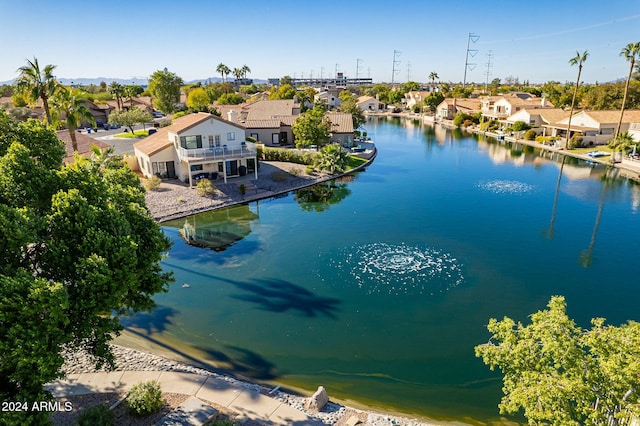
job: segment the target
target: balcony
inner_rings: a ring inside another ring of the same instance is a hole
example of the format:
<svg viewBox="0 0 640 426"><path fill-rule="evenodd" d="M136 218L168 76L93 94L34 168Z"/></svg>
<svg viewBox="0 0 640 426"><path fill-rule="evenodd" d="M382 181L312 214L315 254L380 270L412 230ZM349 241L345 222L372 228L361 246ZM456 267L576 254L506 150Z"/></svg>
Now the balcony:
<svg viewBox="0 0 640 426"><path fill-rule="evenodd" d="M255 145L251 143L246 143L232 148L225 146L221 147L205 148L187 149L180 147L178 150L179 159L188 162L211 161L219 160L221 161L233 159L238 159L250 157L255 157L256 153Z"/></svg>

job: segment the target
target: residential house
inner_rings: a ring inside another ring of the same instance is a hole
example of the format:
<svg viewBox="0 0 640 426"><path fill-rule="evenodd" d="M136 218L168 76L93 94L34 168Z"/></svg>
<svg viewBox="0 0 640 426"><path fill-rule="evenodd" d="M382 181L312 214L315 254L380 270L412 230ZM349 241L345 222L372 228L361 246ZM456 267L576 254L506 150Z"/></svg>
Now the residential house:
<svg viewBox="0 0 640 426"><path fill-rule="evenodd" d="M319 102L326 106L329 109L333 109L339 107L342 101L338 96L338 89L327 89L329 90L322 91L318 93L314 96L314 102Z"/></svg>
<svg viewBox="0 0 640 426"><path fill-rule="evenodd" d="M268 146L283 146L290 145L293 141L293 137L292 126L296 118L300 113L300 105L294 100L264 100L246 104L218 107L218 110L232 122L245 126L247 135Z"/></svg>
<svg viewBox="0 0 640 426"><path fill-rule="evenodd" d="M100 151L104 151L110 148L110 145L81 133L76 131L75 135L79 155L88 158L93 154L92 146L96 146ZM66 153L63 159L63 164L69 164L75 162L75 154L74 152L70 134L68 130L58 130L56 133L57 138L65 143L65 147Z"/></svg>
<svg viewBox="0 0 640 426"><path fill-rule="evenodd" d="M445 98L436 108L436 117L440 119L452 120L458 112L462 112L471 115L478 113L481 108L481 103L479 99L463 98Z"/></svg>
<svg viewBox="0 0 640 426"><path fill-rule="evenodd" d="M620 111L608 110L601 110L599 111L582 111L575 114L571 119L570 132L570 137L578 134L583 138L582 145L594 145L605 144L614 137L620 116ZM640 122L640 110L625 110L620 128L620 132L625 132L631 129L631 124ZM548 133L555 137L566 138L568 125L568 117L557 122L544 126L549 129Z"/></svg>
<svg viewBox="0 0 640 426"><path fill-rule="evenodd" d="M570 113L571 112L558 108L529 109L525 108L506 118L505 121L508 125L512 125L517 121L521 121L527 124L539 134L545 136L549 126L562 120L569 117Z"/></svg>
<svg viewBox="0 0 640 426"><path fill-rule="evenodd" d="M430 91L410 91L405 94L405 100L407 109L412 109L416 105L423 102L431 93Z"/></svg>
<svg viewBox="0 0 640 426"><path fill-rule="evenodd" d="M352 115L346 113L328 112L327 116L331 122L331 130L330 143L338 143L343 146L347 147L351 147L354 139L354 132Z"/></svg>
<svg viewBox="0 0 640 426"><path fill-rule="evenodd" d="M528 93L512 93L499 97L487 97L481 98L481 107L482 115L488 119L503 120L521 110L528 109L553 108L553 105L547 101L544 97L540 98Z"/></svg>
<svg viewBox="0 0 640 426"><path fill-rule="evenodd" d="M214 180L221 176L226 184L228 177L241 176L252 170L257 178L257 161L255 144L245 141L245 127L208 113L203 112L184 116L176 119L172 125L160 129L155 133L134 144L134 150L140 170L145 177L158 176L162 178L178 178L192 185L194 180L206 176Z"/></svg>
<svg viewBox="0 0 640 426"><path fill-rule="evenodd" d="M366 113L374 113L379 112L384 109L384 104L381 103L377 97L367 96L361 96L357 98L356 106Z"/></svg>
<svg viewBox="0 0 640 426"><path fill-rule="evenodd" d="M630 123L629 127L628 132L634 140L636 142L640 142L640 121L636 122Z"/></svg>

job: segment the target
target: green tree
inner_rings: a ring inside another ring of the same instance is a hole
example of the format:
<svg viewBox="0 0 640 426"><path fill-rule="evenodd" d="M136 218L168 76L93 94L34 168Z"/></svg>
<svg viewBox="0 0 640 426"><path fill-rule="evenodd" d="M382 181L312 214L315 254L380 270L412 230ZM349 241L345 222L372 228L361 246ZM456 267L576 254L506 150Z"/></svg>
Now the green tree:
<svg viewBox="0 0 640 426"><path fill-rule="evenodd" d="M147 210L138 178L121 162L104 166L84 159L63 167L64 146L52 130L33 120L18 124L0 110L0 222L4 231L0 236L0 367L0 401L38 401L51 397L43 391L43 384L60 377L63 350L87 349L98 364L114 362L108 343L121 329L119 316L153 307L153 294L166 289L172 277L161 270L160 260L171 245ZM23 413L3 413L2 424L43 424L49 414Z"/></svg>
<svg viewBox="0 0 640 426"><path fill-rule="evenodd" d="M333 143L325 146L321 149L314 165L319 169L326 171L332 174L344 172L349 164L348 154L343 150L339 143Z"/></svg>
<svg viewBox="0 0 640 426"><path fill-rule="evenodd" d="M123 95L129 98L129 106L132 107L133 105L133 98L141 95L144 91L144 90L141 86L133 84L134 85L127 85L123 87Z"/></svg>
<svg viewBox="0 0 640 426"><path fill-rule="evenodd" d="M355 97L351 96L343 100L340 106L340 111L346 113L351 114L353 123L353 128L357 129L366 122L366 118L362 110L357 105L357 101Z"/></svg>
<svg viewBox="0 0 640 426"><path fill-rule="evenodd" d="M601 424L612 413L619 419L629 419L632 413L638 415L639 394L636 390L640 384L640 324L631 321L618 327L605 325L605 320L601 318L592 319L592 329L583 329L567 316L565 298L555 295L550 301L547 310L537 312L531 315L531 324L526 326L507 317L501 321L490 319L487 329L492 335L489 342L475 347L475 352L492 370L497 367L503 372L504 396L499 406L501 413L514 414L522 409L530 425L548 424L577 426Z"/></svg>
<svg viewBox="0 0 640 426"><path fill-rule="evenodd" d="M439 78L438 74L435 72L430 72L428 77L431 83L431 91L434 92L435 90L435 86L436 80L440 79Z"/></svg>
<svg viewBox="0 0 640 426"><path fill-rule="evenodd" d="M231 71L229 67L222 63L221 63L217 65L216 71L221 74L223 84L225 81L225 76L227 76L229 75Z"/></svg>
<svg viewBox="0 0 640 426"><path fill-rule="evenodd" d="M619 119L614 136L614 138L618 135L622 123L627 97L630 82L636 58L640 53L640 42L635 43L630 43L621 50L620 55L630 62L630 66L628 75L626 80L624 94Z"/></svg>
<svg viewBox="0 0 640 426"><path fill-rule="evenodd" d="M228 82L222 83L217 82L215 83L208 84L203 88L207 94L209 102L210 103L217 101L219 97L223 94L228 93L234 93L235 91L232 83Z"/></svg>
<svg viewBox="0 0 640 426"><path fill-rule="evenodd" d="M578 72L577 79L572 99L570 113L568 120L567 132L566 137L565 144L564 148L567 149L569 146L570 134L570 130L571 122L575 105L575 101L580 83L580 78L583 64L586 60L588 56L588 50L581 53L577 51L575 56L568 61L571 66L578 65Z"/></svg>
<svg viewBox="0 0 640 426"><path fill-rule="evenodd" d="M243 73L242 69L240 68L235 68L232 70L232 74L233 74L235 78L235 83L236 89L239 93L240 92L241 84L241 80Z"/></svg>
<svg viewBox="0 0 640 426"><path fill-rule="evenodd" d="M331 122L325 114L326 110L321 106L316 106L312 109L307 111L303 114L299 115L292 127L295 138L297 148L313 145L318 147L330 138Z"/></svg>
<svg viewBox="0 0 640 426"><path fill-rule="evenodd" d="M278 87L279 88L272 87L269 94L268 99L272 100L285 99L293 99L296 95L296 90L291 84L285 84Z"/></svg>
<svg viewBox="0 0 640 426"><path fill-rule="evenodd" d="M148 90L153 97L154 106L159 110L170 114L176 110L176 105L180 99L180 89L183 84L183 79L173 73L166 70L162 71L158 70L150 76Z"/></svg>
<svg viewBox="0 0 640 426"><path fill-rule="evenodd" d="M52 97L52 104L54 112L54 124L58 124L64 121L68 130L72 143L73 151L77 153L78 149L76 135L76 130L81 124L83 120L94 125L95 119L87 107L84 99L80 98L71 90L63 86L58 86Z"/></svg>
<svg viewBox="0 0 640 426"><path fill-rule="evenodd" d="M293 81L291 77L288 75L286 75L281 78L280 79L279 84L282 85L289 84L293 85Z"/></svg>
<svg viewBox="0 0 640 426"><path fill-rule="evenodd" d="M201 88L195 88L188 93L187 100L187 106L192 109L199 111L203 111L207 109L209 104L209 97L205 89Z"/></svg>
<svg viewBox="0 0 640 426"><path fill-rule="evenodd" d="M115 111L109 115L109 123L116 125L124 126L129 128L132 133L134 132L133 126L137 124L144 124L152 121L153 119L151 114L136 107L133 107L128 110L124 111Z"/></svg>
<svg viewBox="0 0 640 426"><path fill-rule="evenodd" d="M445 99L444 95L440 92L431 92L427 97L424 102L427 107L429 107L429 108L431 112L435 112L438 105Z"/></svg>
<svg viewBox="0 0 640 426"><path fill-rule="evenodd" d="M418 91L420 88L420 84L417 82L413 81L409 81L400 85L400 91L404 94L410 91Z"/></svg>
<svg viewBox="0 0 640 426"><path fill-rule="evenodd" d="M23 66L18 69L19 75L16 84L16 91L24 95L30 103L35 104L38 100L42 100L43 108L45 112L46 122L52 124L52 119L49 106L49 99L53 94L56 88L57 83L53 75L53 71L57 66L48 64L42 70L36 57L33 61L27 60L27 65Z"/></svg>
<svg viewBox="0 0 640 426"><path fill-rule="evenodd" d="M240 95L236 93L224 93L217 100L218 104L223 105L235 105L240 104L244 102L244 100L241 95Z"/></svg>
<svg viewBox="0 0 640 426"><path fill-rule="evenodd" d="M109 93L111 93L115 99L118 109L122 111L123 107L122 99L125 95L124 91L124 87L119 83L115 81L113 81L109 86Z"/></svg>

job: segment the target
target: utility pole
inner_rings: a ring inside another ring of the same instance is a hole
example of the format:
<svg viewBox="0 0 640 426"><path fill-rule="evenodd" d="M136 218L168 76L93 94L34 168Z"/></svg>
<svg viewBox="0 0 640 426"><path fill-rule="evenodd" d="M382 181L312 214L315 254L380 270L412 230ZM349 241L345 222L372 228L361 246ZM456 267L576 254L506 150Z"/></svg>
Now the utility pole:
<svg viewBox="0 0 640 426"><path fill-rule="evenodd" d="M487 59L485 75L486 76L485 89L485 94L489 93L488 92L488 85L489 77L491 74L491 67L493 66L492 62L491 62L494 55L493 55L491 50L490 49L487 55Z"/></svg>
<svg viewBox="0 0 640 426"><path fill-rule="evenodd" d="M467 69L474 70L477 64L475 63L469 63L469 57L470 55L473 59L479 50L475 49L470 49L471 42L475 43L479 40L479 36L473 33L468 33L468 40L466 54L465 66L463 84L463 90L466 86Z"/></svg>
<svg viewBox="0 0 640 426"><path fill-rule="evenodd" d="M395 79L395 75L399 74L400 69L399 68L400 62L399 57L401 53L400 51L394 49L393 66L391 84L394 84Z"/></svg>

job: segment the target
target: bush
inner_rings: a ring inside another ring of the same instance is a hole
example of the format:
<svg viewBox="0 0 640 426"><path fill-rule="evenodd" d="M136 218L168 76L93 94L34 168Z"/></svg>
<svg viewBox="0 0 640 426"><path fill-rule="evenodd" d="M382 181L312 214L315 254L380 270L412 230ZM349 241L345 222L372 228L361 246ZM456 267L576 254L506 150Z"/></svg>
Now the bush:
<svg viewBox="0 0 640 426"><path fill-rule="evenodd" d="M161 409L164 402L162 399L162 394L159 383L156 380L136 384L132 387L126 399L126 404L130 413L137 416L145 416L156 413Z"/></svg>
<svg viewBox="0 0 640 426"><path fill-rule="evenodd" d="M214 195L215 191L215 187L209 179L201 179L196 185L196 190L198 194L199 195L205 197L210 197Z"/></svg>
<svg viewBox="0 0 640 426"><path fill-rule="evenodd" d="M109 408L106 404L101 404L96 406L91 407L81 412L79 416L77 422L79 426L113 426L115 421L113 412Z"/></svg>
<svg viewBox="0 0 640 426"><path fill-rule="evenodd" d="M179 112L178 112L173 115L173 119L176 119L184 116L188 114L187 113L186 111L181 111Z"/></svg>
<svg viewBox="0 0 640 426"><path fill-rule="evenodd" d="M528 140L532 141L536 139L536 135L537 135L536 131L533 129L529 129L525 134L524 138L526 139L524 140Z"/></svg>
<svg viewBox="0 0 640 426"><path fill-rule="evenodd" d="M530 129L530 126L526 123L523 121L515 121L511 127L514 132L517 132L526 130Z"/></svg>
<svg viewBox="0 0 640 426"><path fill-rule="evenodd" d="M307 165L305 168L305 173L308 175L312 175L315 171L315 167L312 165Z"/></svg>
<svg viewBox="0 0 640 426"><path fill-rule="evenodd" d="M144 180L144 185L143 183L144 188L148 191L154 191L158 189L161 183L161 179L157 176L153 176L153 177Z"/></svg>
<svg viewBox="0 0 640 426"><path fill-rule="evenodd" d="M569 144L569 148L572 149L578 148L582 146L583 139L581 136L575 135L570 139Z"/></svg>
<svg viewBox="0 0 640 426"><path fill-rule="evenodd" d="M265 147L262 150L263 159L266 161L277 161L294 163L307 165L309 164L313 164L318 153L314 152L302 151L286 149Z"/></svg>

